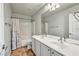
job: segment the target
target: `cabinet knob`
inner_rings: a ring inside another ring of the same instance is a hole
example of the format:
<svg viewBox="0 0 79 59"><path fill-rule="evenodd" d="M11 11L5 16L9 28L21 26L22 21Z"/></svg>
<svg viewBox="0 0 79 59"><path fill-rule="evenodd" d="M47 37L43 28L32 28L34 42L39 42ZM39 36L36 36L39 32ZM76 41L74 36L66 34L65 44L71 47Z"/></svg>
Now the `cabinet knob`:
<svg viewBox="0 0 79 59"><path fill-rule="evenodd" d="M54 52L51 53L54 54Z"/></svg>
<svg viewBox="0 0 79 59"><path fill-rule="evenodd" d="M48 50L49 52L49 49Z"/></svg>
<svg viewBox="0 0 79 59"><path fill-rule="evenodd" d="M49 49L48 50L49 52Z"/></svg>

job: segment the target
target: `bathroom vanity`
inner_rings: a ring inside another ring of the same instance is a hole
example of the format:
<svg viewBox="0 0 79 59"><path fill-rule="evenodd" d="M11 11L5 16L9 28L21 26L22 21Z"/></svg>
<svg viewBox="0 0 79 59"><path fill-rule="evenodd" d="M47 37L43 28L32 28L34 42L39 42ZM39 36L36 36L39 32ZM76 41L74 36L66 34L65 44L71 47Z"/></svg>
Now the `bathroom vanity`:
<svg viewBox="0 0 79 59"><path fill-rule="evenodd" d="M70 39L65 39L68 40L64 42L63 40L63 43L60 43L60 41L57 41L61 38L60 37L48 35L46 36L39 35L35 35L33 36L32 37L32 49L36 56L79 56L79 45L73 44L69 41L73 41Z"/></svg>

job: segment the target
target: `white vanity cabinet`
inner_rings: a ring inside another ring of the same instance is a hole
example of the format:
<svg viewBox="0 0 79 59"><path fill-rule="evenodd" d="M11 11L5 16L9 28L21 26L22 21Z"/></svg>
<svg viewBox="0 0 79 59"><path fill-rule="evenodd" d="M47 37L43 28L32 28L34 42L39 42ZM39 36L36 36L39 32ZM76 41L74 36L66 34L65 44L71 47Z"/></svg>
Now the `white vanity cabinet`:
<svg viewBox="0 0 79 59"><path fill-rule="evenodd" d="M49 47L43 43L38 40L34 38L32 40L32 49L36 56L61 56L63 55L53 49Z"/></svg>
<svg viewBox="0 0 79 59"><path fill-rule="evenodd" d="M50 56L50 48L45 45L37 40L33 38L32 41L32 49L36 56Z"/></svg>
<svg viewBox="0 0 79 59"><path fill-rule="evenodd" d="M50 48L45 45L41 43L41 49L40 47L41 51L41 56L50 56Z"/></svg>

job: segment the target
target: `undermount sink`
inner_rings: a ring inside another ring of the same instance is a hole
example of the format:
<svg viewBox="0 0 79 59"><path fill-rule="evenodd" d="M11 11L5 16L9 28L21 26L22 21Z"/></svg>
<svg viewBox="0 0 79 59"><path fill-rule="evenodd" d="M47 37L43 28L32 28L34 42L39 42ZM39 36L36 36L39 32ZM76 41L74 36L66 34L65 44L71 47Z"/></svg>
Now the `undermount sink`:
<svg viewBox="0 0 79 59"><path fill-rule="evenodd" d="M72 44L78 45L79 47L79 40L71 39L66 39L66 42Z"/></svg>
<svg viewBox="0 0 79 59"><path fill-rule="evenodd" d="M55 45L62 49L64 49L68 47L67 43L64 42L62 43L54 41L50 42L50 43Z"/></svg>
<svg viewBox="0 0 79 59"><path fill-rule="evenodd" d="M40 38L46 38L55 39L59 39L61 38L57 36L45 35L39 35Z"/></svg>

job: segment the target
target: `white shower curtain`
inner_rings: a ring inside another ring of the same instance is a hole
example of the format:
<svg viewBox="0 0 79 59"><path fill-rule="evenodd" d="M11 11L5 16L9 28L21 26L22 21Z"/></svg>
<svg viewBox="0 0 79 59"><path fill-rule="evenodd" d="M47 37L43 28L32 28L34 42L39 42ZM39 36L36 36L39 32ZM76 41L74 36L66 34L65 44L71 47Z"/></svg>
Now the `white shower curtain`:
<svg viewBox="0 0 79 59"><path fill-rule="evenodd" d="M31 21L30 20L18 19L14 19L16 18L12 19L13 23L13 29L12 33L13 31L12 42L12 50L13 50L20 47L25 46L26 46L29 41L31 41L31 33L32 35L31 28Z"/></svg>
<svg viewBox="0 0 79 59"><path fill-rule="evenodd" d="M20 19L20 33L22 46L26 46L29 41L31 41L31 21L22 19Z"/></svg>
<svg viewBox="0 0 79 59"><path fill-rule="evenodd" d="M12 19L13 23L13 27L12 34L13 34L12 37L12 50L16 49L17 48L21 47L21 43L20 39L21 41L20 36L20 30L19 23L19 19Z"/></svg>

